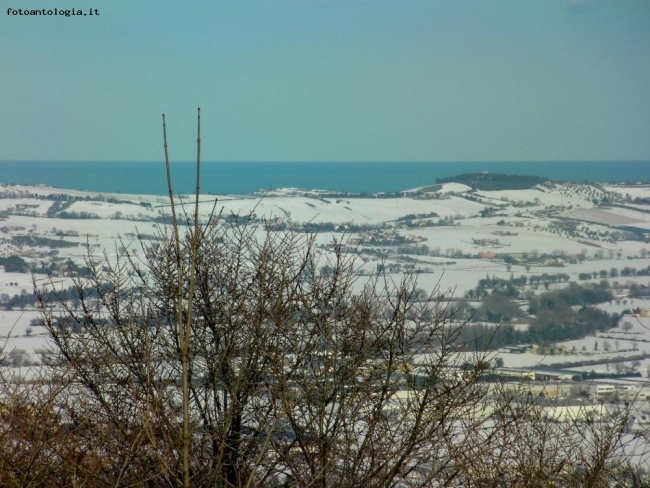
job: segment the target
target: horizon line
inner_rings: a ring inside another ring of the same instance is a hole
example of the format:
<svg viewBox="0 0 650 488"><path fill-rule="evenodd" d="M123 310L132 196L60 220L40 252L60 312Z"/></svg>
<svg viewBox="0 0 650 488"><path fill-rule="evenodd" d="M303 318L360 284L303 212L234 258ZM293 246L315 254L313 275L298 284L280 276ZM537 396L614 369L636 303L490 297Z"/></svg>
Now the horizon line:
<svg viewBox="0 0 650 488"><path fill-rule="evenodd" d="M282 163L313 164L365 163L369 164L386 163L416 163L420 164L451 163L479 163L483 164L498 163L612 163L622 162L627 163L641 163L650 162L650 158L646 159L534 159L476 160L458 160L454 159L444 160L363 160L298 160L294 159L288 160L202 160L202 163L254 163L273 164ZM10 163L14 162L21 163L29 162L58 163L162 163L164 159L154 160L136 159L132 160L126 159L115 160L111 159L68 159L0 159L0 163ZM196 164L196 161L188 160L178 160L171 163Z"/></svg>

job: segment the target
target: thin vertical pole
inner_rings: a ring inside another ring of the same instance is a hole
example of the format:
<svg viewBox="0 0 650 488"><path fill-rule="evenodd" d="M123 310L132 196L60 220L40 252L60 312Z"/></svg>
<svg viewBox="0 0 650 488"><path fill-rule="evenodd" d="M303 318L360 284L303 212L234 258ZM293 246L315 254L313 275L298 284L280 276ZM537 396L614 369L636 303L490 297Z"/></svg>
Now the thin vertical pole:
<svg viewBox="0 0 650 488"><path fill-rule="evenodd" d="M174 241L177 272L176 283L176 324L180 351L181 355L182 373L183 407L183 484L184 488L190 488L190 471L189 466L190 446L191 438L189 428L189 387L188 362L188 343L183 325L182 294L182 276L183 274L178 223L175 209L167 140L166 125L165 114L162 114L165 160L168 187L172 216L173 237Z"/></svg>
<svg viewBox="0 0 650 488"><path fill-rule="evenodd" d="M183 452L184 474L184 487L189 488L190 484L189 477L189 466L191 435L189 423L189 386L190 380L189 359L190 344L193 315L193 302L195 286L197 257L200 241L199 208L200 186L201 128L200 107L197 110L197 152L196 175L196 183L194 213L194 229L191 241L190 271L188 299L186 321L183 332L182 360L183 374L184 441Z"/></svg>

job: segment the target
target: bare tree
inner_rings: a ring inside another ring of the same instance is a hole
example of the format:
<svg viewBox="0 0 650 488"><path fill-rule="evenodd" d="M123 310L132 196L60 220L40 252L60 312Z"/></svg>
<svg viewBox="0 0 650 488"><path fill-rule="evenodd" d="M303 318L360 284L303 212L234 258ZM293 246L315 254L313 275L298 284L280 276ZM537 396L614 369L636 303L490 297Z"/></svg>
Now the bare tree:
<svg viewBox="0 0 650 488"><path fill-rule="evenodd" d="M450 327L451 316L444 302L413 300L418 291L413 277L395 285L382 275L355 290L354 260L339 250L324 263L332 272L320 273L323 264L316 257L313 237L290 231L274 232L250 226L227 226L217 220L200 229L197 248L192 226L181 241L182 268L180 297L193 306L187 358L192 484L233 486L260 485L290 482L300 485L390 485L420 466L436 466L428 478L446 473L452 460L450 447L465 442L453 426L455 417L486 394L477 379L490 366L485 353L459 354L462 345L453 340L459 329ZM68 384L64 409L68 417L111 427L83 441L92 452L106 451L100 477L133 484L144 474L157 484L182 485L182 417L183 353L177 328L177 261L174 237L165 229L161 231L162 246L148 252L147 272L128 255L111 264L88 257L89 277L76 279L81 303L80 312L63 302L65 321L44 302L44 321L55 343L53 371ZM189 259L195 248L195 285L190 303ZM100 313L90 304L98 295L102 305Z"/></svg>
<svg viewBox="0 0 650 488"><path fill-rule="evenodd" d="M461 452L463 476L468 486L493 487L544 487L553 486L576 487L637 486L629 484L637 470L631 453L643 454L648 451L642 436L627 433L632 416L629 408L619 409L616 416L611 416L603 405L578 404L569 409L570 402L526 395L521 385L509 394L500 395L501 403L497 415L492 416L494 423L488 428L471 430L469 435L481 439L469 446L479 446L479 450L471 449Z"/></svg>

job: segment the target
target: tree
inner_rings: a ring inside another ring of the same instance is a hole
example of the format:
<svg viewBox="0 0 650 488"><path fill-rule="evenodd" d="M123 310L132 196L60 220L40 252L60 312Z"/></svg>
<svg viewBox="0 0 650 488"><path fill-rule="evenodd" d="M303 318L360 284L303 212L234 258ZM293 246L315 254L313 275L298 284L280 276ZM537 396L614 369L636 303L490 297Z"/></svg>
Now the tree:
<svg viewBox="0 0 650 488"><path fill-rule="evenodd" d="M6 258L0 258L0 264L4 265L5 272L10 272L25 273L29 271L29 266L25 260L19 256L13 255Z"/></svg>
<svg viewBox="0 0 650 488"><path fill-rule="evenodd" d="M511 319L523 315L522 311L516 303L508 297L500 293L493 292L485 297L483 300L480 311L484 315L486 320L497 323L509 323Z"/></svg>
<svg viewBox="0 0 650 488"><path fill-rule="evenodd" d="M259 240L256 227L227 227L216 221L201 230L196 262L193 307L182 312L192 316L189 361L192 484L224 483L228 486L263 485L282 482L361 485L381 480L388 486L418 466L437 462L429 477L454 477L449 448L460 449L467 440L454 432L454 418L485 395L477 380L488 364L483 355L463 356L471 365L462 375L449 377L443 373L457 364L456 330L449 327L450 313L441 303L413 301L418 292L413 276L395 286L380 275L354 295L354 260L339 249L326 263L332 272L320 274L312 236L290 232L269 232ZM134 483L145 472L161 483L174 485L178 477L180 427L175 420L180 405L175 385L182 375L179 333L172 327L176 314L176 252L173 236L163 229L158 251L149 253L148 274L129 276L127 269L137 264L126 257L111 265L88 258L89 277L76 279L81 302L80 311L66 304L65 317L84 328L80 335L61 325L50 312L43 319L58 349L57 374L75 384L75 399L62 405L70 418L92 418L111 427L84 440L90 451L106 453L101 475L111 479L113 465L126 465L122 480ZM191 230L181 241L182 299L186 305L190 298L189 275L193 235ZM103 312L97 315L86 301L88 289L98 290ZM148 452L139 458L134 453L154 444L164 463ZM429 360L422 355L435 351Z"/></svg>

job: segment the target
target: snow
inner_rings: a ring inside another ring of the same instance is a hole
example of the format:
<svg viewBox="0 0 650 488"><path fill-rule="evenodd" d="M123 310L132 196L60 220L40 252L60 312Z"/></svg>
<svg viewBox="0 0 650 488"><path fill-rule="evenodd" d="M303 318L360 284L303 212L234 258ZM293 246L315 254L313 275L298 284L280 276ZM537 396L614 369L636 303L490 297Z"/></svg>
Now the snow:
<svg viewBox="0 0 650 488"><path fill-rule="evenodd" d="M469 191L473 188L467 185L459 183L452 182L443 184L441 190L440 188L439 193L464 193Z"/></svg>
<svg viewBox="0 0 650 488"><path fill-rule="evenodd" d="M398 227L400 218L410 214L439 214L428 221L453 220L453 225L394 229L397 235L416 240L415 246L426 245L432 254L417 257L414 266L418 286L428 292L435 289L449 297L461 297L487 275L504 278L566 272L574 282L580 273L598 273L598 277L583 282L601 282L600 271L607 270L609 282L650 284L650 277L609 277L609 270L631 267L639 270L650 266L650 244L637 241L608 242L560 235L550 226L559 216L583 219L578 227L602 233L612 230L607 225L632 224L643 227L650 219L650 214L630 209L594 207L594 198L607 194L594 186L574 185L542 186L527 190L477 191L459 183L445 183L437 193L440 198L422 199L406 196L395 198L357 198L324 196L326 192L315 190L281 189L268 192L262 197L255 195L201 196L199 210L204 221L213 213L249 215L300 223L365 224L378 227ZM6 212L0 221L0 255L20 254L30 262L49 262L45 248L19 248L10 242L10 237L30 234L77 243L76 247L58 248L58 257L82 264L89 247L100 257L114 261L122 246L138 253L141 249L137 234L157 235L158 227L152 219L170 212L168 199L158 196L91 193L40 187L0 186L0 212ZM507 265L498 258L503 254L564 252L567 256L585 254L583 262L558 267ZM98 215L93 219L59 219L45 216L54 201L26 198L28 194L38 195L63 194L79 197L115 199L111 202L86 200L73 202L65 211ZM0 325L0 336L12 335L11 344L38 342L37 336L25 337L25 332L35 311L26 311L17 322L16 311L7 311ZM396 255L397 246L370 246L381 254L365 254L356 266L366 274L375 273L379 262L404 262L405 256ZM30 274L0 272L0 294L15 295L33 288ZM545 364L569 360L570 356L543 357L509 354L504 357L507 366ZM611 313L637 307L650 308L650 300L627 299L623 296L599 308ZM650 187L628 187L606 186L606 193L650 198ZM359 237L353 233L334 232L316 234L316 245L327 246L334 239L342 241ZM192 196L176 196L179 213L193 213ZM494 252L496 260L457 258L458 252L475 257L480 252ZM571 347L593 349L594 337L566 344ZM492 216L480 218L479 213L487 207L507 206ZM318 251L323 262L333 254L324 248ZM619 332L613 330L621 345L631 342ZM397 283L405 276L400 271L389 276ZM70 278L57 278L62 286L70 286ZM360 289L367 278L360 275L356 286ZM36 275L37 282L43 283L44 275ZM264 231L260 227L255 234L261 237Z"/></svg>
<svg viewBox="0 0 650 488"><path fill-rule="evenodd" d="M631 215L636 215L639 213L624 209L602 210L595 209L577 209L560 215L567 218L611 226L624 226L635 225L644 221L631 217Z"/></svg>
<svg viewBox="0 0 650 488"><path fill-rule="evenodd" d="M637 185L633 186L619 186L607 185L603 187L608 191L616 193L625 198L628 194L632 199L637 198L650 198L650 186Z"/></svg>
<svg viewBox="0 0 650 488"><path fill-rule="evenodd" d="M39 333L39 327L31 327L31 320L40 318L40 312L32 310L20 311L4 311L0 310L0 344L2 344L2 338L13 337L20 337L25 336L28 329L32 329L32 333L35 335ZM41 327L40 332L45 331Z"/></svg>

